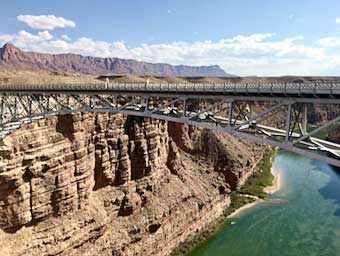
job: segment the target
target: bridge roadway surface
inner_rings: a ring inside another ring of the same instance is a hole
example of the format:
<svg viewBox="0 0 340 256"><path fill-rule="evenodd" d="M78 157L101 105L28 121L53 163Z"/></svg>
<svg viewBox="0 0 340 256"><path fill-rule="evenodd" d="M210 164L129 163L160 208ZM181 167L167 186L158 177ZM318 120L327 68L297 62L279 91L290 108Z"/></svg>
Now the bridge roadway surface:
<svg viewBox="0 0 340 256"><path fill-rule="evenodd" d="M55 115L76 112L108 112L154 118L193 125L200 127L228 133L292 151L306 156L325 161L340 167L340 145L324 140L312 137L312 135L340 121L340 116L307 133L307 105L312 104L334 105L336 109L340 107L340 83L328 83L324 82L316 83L307 82L305 83L266 83L262 84L248 83L202 84L91 84L69 85L0 85L0 135L5 136L22 124L51 115ZM282 129L265 126L259 122L266 116L271 115L281 108L285 108L286 114L286 127ZM202 107L195 112L187 110L187 100L212 100L217 102L208 107ZM249 113L244 109L255 102L266 102L273 103L273 106L258 113ZM229 107L227 117L222 117L213 112L215 105L221 107L226 103ZM149 98L166 98L168 103L161 107L149 105ZM128 98L128 103L119 104L118 97ZM181 110L173 105L182 102ZM325 152L331 156L320 155L319 152ZM138 103L136 98L140 98Z"/></svg>

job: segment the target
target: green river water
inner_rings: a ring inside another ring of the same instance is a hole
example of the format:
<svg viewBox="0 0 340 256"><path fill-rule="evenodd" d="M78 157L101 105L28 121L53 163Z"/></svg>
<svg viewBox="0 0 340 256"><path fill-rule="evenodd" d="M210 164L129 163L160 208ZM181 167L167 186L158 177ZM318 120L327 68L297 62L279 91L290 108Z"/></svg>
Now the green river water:
<svg viewBox="0 0 340 256"><path fill-rule="evenodd" d="M267 198L274 199L271 203L260 203L251 208L247 209L231 219L233 224L221 229L215 236L187 255L192 256L299 256L331 256L340 255L340 171L322 162L310 159L290 153L281 151L275 156L273 164L275 175L280 173L281 181L281 189Z"/></svg>

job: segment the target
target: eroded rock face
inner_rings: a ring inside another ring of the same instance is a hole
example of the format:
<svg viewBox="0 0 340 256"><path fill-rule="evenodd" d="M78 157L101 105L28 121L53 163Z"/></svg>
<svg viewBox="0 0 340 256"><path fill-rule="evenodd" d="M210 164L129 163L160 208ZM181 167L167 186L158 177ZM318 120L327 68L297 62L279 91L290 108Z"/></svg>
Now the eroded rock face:
<svg viewBox="0 0 340 256"><path fill-rule="evenodd" d="M327 137L327 139L331 141L339 144L340 142L340 127L338 126L336 127L330 131Z"/></svg>
<svg viewBox="0 0 340 256"><path fill-rule="evenodd" d="M260 157L263 148L225 134L217 134L213 132L152 119L106 114L80 113L48 118L25 126L0 141L0 228L0 243L3 252L9 251L13 255L54 255L58 254L91 255L99 252L103 255L166 255L173 247L190 233L200 228L213 217L219 215L230 202L228 194L243 183L252 172L253 167Z"/></svg>
<svg viewBox="0 0 340 256"><path fill-rule="evenodd" d="M156 120L139 120L131 118L128 122L121 116L85 114L75 114L49 118L27 126L27 128L15 132L4 140L0 152L2 160L1 181L1 201L3 205L1 212L1 225L4 229L17 227L38 221L52 215L61 215L83 207L87 204L91 191L110 185L119 185L154 173L161 169L167 158L167 144L160 141L167 140L167 129L166 124Z"/></svg>

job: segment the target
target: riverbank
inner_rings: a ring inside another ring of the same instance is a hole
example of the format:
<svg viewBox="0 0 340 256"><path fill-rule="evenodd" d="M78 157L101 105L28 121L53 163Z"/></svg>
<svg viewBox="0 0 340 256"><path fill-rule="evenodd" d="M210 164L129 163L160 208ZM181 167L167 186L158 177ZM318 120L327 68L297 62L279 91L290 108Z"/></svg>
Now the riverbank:
<svg viewBox="0 0 340 256"><path fill-rule="evenodd" d="M272 167L271 171L273 176L274 176L273 183L273 185L269 186L264 189L264 192L268 194L272 194L280 190L282 184L281 180L282 180L281 176L281 172L279 172L279 173L275 175L273 167Z"/></svg>
<svg viewBox="0 0 340 256"><path fill-rule="evenodd" d="M340 247L339 241L340 237L335 228L340 226L340 219L339 215L340 205L336 199L340 193L340 175L338 170L323 162L314 160L282 150L276 154L273 163L275 174L281 173L281 189L274 194L266 197L266 201L246 211L234 218L230 219L233 225L223 227L210 239L190 252L187 256L230 256L259 255L263 256L276 255L307 255L311 256L326 255L339 255Z"/></svg>
<svg viewBox="0 0 340 256"><path fill-rule="evenodd" d="M263 200L267 194L263 191L266 187L273 186L274 182L274 176L272 173L272 160L276 150L267 150L264 154L261 160L257 166L259 170L252 175L241 189L234 191L230 194L231 203L229 207L225 209L223 213L220 217L213 221L204 229L188 238L185 242L182 243L169 255L176 256L186 255L196 247L204 243L213 236L224 226L231 224L230 217L244 210L253 206L261 200ZM276 185L279 183L276 180Z"/></svg>
<svg viewBox="0 0 340 256"><path fill-rule="evenodd" d="M247 204L238 209L226 217L229 218L227 219L232 218L238 215L247 209L251 208L259 203L264 202L264 200L259 198L256 198L254 202Z"/></svg>
<svg viewBox="0 0 340 256"><path fill-rule="evenodd" d="M271 167L271 173L273 176L273 178L272 185L266 187L262 190L267 194L272 194L280 190L281 186L281 173L279 173L276 175L275 175L273 167ZM243 212L244 211L260 203L266 202L267 201L262 198L256 197L257 196L247 195L246 194L242 196L247 196L254 199L255 201L251 203L245 205L235 211L228 216L227 218L231 218L236 216Z"/></svg>

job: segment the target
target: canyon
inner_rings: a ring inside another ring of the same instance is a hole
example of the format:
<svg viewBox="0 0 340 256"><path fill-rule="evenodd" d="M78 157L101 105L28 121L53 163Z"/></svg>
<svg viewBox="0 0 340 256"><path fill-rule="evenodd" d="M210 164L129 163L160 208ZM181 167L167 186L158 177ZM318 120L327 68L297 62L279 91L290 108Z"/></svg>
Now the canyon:
<svg viewBox="0 0 340 256"><path fill-rule="evenodd" d="M23 126L0 141L0 155L1 159L0 174L0 227L1 255L166 255L190 234L199 230L212 220L221 214L230 203L230 193L242 185L256 169L256 165L266 147L227 135L183 125L145 118L109 114L77 113L46 118Z"/></svg>
<svg viewBox="0 0 340 256"><path fill-rule="evenodd" d="M174 248L189 236L203 229L213 220L220 216L231 203L231 193L241 187L258 168L257 164L261 159L266 147L228 134L199 129L195 127L152 119L104 113L76 113L49 117L23 125L0 141L0 255L127 255L169 255ZM67 74L44 71L12 70L5 68L0 71L10 72L11 78L0 76L11 84L14 78L23 80L40 78L39 83L45 83L51 79L84 83L100 82L93 77L76 74ZM316 107L309 118L314 123L318 124L338 116L340 110L332 105L321 109ZM222 78L190 77L185 80L190 82L218 80ZM328 135L331 140L338 140L339 131L335 130ZM299 78L291 77L275 79L294 81ZM144 81L146 77L129 76L128 79L139 79ZM115 79L126 79L126 75ZM156 76L150 79L164 79ZM173 80L185 78L172 77Z"/></svg>
<svg viewBox="0 0 340 256"><path fill-rule="evenodd" d="M250 141L229 135L186 125L145 118L105 113L75 113L49 117L23 125L0 141L0 255L117 255L121 256L144 255L153 255L162 256L169 255L173 249L187 238L208 226L210 222L219 217L231 204L232 192L241 188L251 175L259 169L258 165L267 147ZM323 108L315 107L308 118L315 124L319 124L338 116L339 108L330 105ZM277 122L277 119L285 120L283 114L279 112L276 117L264 122ZM97 81L91 76L81 76L79 81ZM77 80L77 76L67 74L64 78ZM329 134L335 140L338 135L337 131ZM63 75L54 74L56 81ZM264 107L260 103L256 108Z"/></svg>

